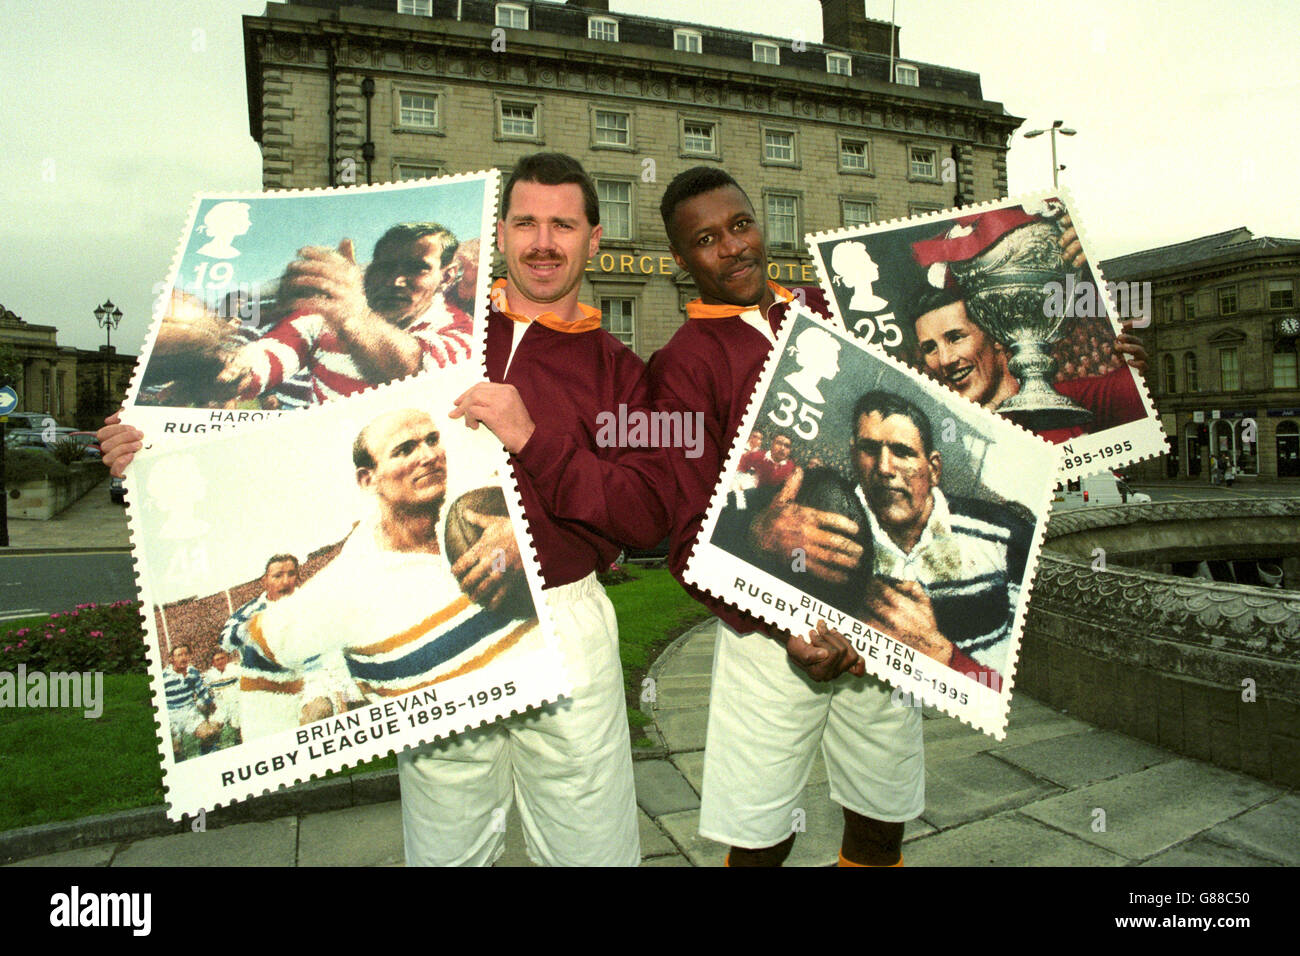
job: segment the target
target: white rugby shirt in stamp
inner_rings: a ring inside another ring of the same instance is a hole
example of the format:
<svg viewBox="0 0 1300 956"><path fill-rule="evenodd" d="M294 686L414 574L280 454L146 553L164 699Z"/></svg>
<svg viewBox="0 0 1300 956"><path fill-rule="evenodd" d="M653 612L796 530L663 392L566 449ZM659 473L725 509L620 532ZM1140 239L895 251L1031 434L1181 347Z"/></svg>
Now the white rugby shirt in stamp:
<svg viewBox="0 0 1300 956"><path fill-rule="evenodd" d="M395 696L484 667L538 626L536 618L520 619L485 609L462 593L444 555L421 552L397 552L381 549L377 541L374 519L358 524L336 558L290 596L273 603L250 623L249 633L254 643L271 662L290 666L314 655L341 650L352 678L364 695L384 697Z"/></svg>
<svg viewBox="0 0 1300 956"><path fill-rule="evenodd" d="M1032 529L1014 517L985 502L956 498L949 500L938 487L932 489L933 506L930 518L912 551L906 553L882 530L859 484L854 489L867 514L873 537L875 575L923 584L931 600L940 633L966 655L1005 676L1015 614L1024 567L1023 557Z"/></svg>

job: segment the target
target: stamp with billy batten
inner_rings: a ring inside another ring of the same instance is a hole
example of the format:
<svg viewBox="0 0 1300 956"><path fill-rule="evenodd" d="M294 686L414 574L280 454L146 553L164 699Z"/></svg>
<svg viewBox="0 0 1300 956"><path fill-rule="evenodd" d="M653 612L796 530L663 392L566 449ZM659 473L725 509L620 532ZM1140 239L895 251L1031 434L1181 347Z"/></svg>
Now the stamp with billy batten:
<svg viewBox="0 0 1300 956"><path fill-rule="evenodd" d="M804 634L822 621L846 636L865 661L868 674L893 685L899 706L931 704L998 738L1003 738L1026 607L1057 474L1057 452L1048 442L962 398L805 308L795 306L787 318L763 371L712 500L685 574L687 581L792 635Z"/></svg>

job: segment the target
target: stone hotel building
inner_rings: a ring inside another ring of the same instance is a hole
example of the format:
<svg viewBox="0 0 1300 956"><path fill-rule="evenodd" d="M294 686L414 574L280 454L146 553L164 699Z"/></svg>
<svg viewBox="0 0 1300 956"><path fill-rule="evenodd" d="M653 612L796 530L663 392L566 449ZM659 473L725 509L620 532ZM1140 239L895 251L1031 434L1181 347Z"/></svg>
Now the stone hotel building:
<svg viewBox="0 0 1300 956"><path fill-rule="evenodd" d="M657 207L673 175L696 164L721 164L746 187L766 230L772 277L787 285L816 282L803 234L1006 196L1006 149L1020 119L984 97L978 74L908 59L891 24L865 17L863 0L822 0L824 44L806 42L793 22L775 36L610 12L607 0L551 2L472 0L290 0L243 19L251 134L262 149L264 187L287 188L383 182L495 167L508 171L519 156L539 150L559 150L577 156L597 182L604 232L600 254L589 263L582 298L601 307L607 328L645 357L668 340L697 291L671 259Z"/></svg>

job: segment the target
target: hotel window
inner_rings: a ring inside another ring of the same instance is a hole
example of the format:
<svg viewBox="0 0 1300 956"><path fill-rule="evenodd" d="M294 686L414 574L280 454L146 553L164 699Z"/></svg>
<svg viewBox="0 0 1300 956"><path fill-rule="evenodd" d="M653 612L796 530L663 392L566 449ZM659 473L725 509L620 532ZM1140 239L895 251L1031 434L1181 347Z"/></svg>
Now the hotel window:
<svg viewBox="0 0 1300 956"><path fill-rule="evenodd" d="M495 10L495 16L496 26L514 29L528 29L528 9L521 5L506 3L497 3Z"/></svg>
<svg viewBox="0 0 1300 956"><path fill-rule="evenodd" d="M1298 382L1297 353L1293 351L1279 351L1273 353L1273 388L1296 388L1300 382Z"/></svg>
<svg viewBox="0 0 1300 956"><path fill-rule="evenodd" d="M919 216L941 211L946 207L942 204L938 203L924 203L910 202L908 205L908 216Z"/></svg>
<svg viewBox="0 0 1300 956"><path fill-rule="evenodd" d="M1197 363L1195 353L1189 352L1184 355L1184 378L1186 391L1190 393L1199 392L1197 373Z"/></svg>
<svg viewBox="0 0 1300 956"><path fill-rule="evenodd" d="M780 61L780 47L774 44L755 41L752 46L754 62L779 65Z"/></svg>
<svg viewBox="0 0 1300 956"><path fill-rule="evenodd" d="M603 239L631 239L631 222L632 202L631 183L597 179L596 183Z"/></svg>
<svg viewBox="0 0 1300 956"><path fill-rule="evenodd" d="M629 348L634 348L635 300L631 298L621 297L600 298L602 317L602 328Z"/></svg>
<svg viewBox="0 0 1300 956"><path fill-rule="evenodd" d="M618 31L618 20L607 17L588 17L588 35L589 39L611 42L617 42L619 38Z"/></svg>
<svg viewBox="0 0 1300 956"><path fill-rule="evenodd" d="M865 140L841 139L839 143L839 167L841 172L860 173L869 173L871 169L870 144Z"/></svg>
<svg viewBox="0 0 1300 956"><path fill-rule="evenodd" d="M1268 284L1269 308L1274 309L1290 308L1294 306L1294 299L1293 280L1270 280Z"/></svg>
<svg viewBox="0 0 1300 956"><path fill-rule="evenodd" d="M438 95L434 94L409 91L399 91L398 126L406 129L435 130L439 127Z"/></svg>
<svg viewBox="0 0 1300 956"><path fill-rule="evenodd" d="M498 104L499 130L502 138L514 138L535 140L539 138L537 108L536 104L514 103L500 100Z"/></svg>
<svg viewBox="0 0 1300 956"><path fill-rule="evenodd" d="M397 13L402 14L425 16L432 16L432 0L398 0L397 7Z"/></svg>
<svg viewBox="0 0 1300 956"><path fill-rule="evenodd" d="M1233 315L1237 313L1237 289L1235 285L1218 289L1219 314L1223 316Z"/></svg>
<svg viewBox="0 0 1300 956"><path fill-rule="evenodd" d="M851 57L845 54L833 53L826 53L826 68L828 73L849 76L851 75Z"/></svg>
<svg viewBox="0 0 1300 956"><path fill-rule="evenodd" d="M680 29L674 29L674 47L675 51L698 54L702 52L702 35L696 31Z"/></svg>
<svg viewBox="0 0 1300 956"><path fill-rule="evenodd" d="M596 109L593 113L593 146L631 147L630 113Z"/></svg>
<svg viewBox="0 0 1300 956"><path fill-rule="evenodd" d="M717 138L717 128L716 123L696 120L682 120L682 149L684 153L718 158L719 154Z"/></svg>
<svg viewBox="0 0 1300 956"><path fill-rule="evenodd" d="M797 162L796 141L794 130L764 129L763 163L794 166Z"/></svg>
<svg viewBox="0 0 1300 956"><path fill-rule="evenodd" d="M917 67L913 65L900 63L895 64L895 82L900 85L919 86L919 71Z"/></svg>
<svg viewBox="0 0 1300 956"><path fill-rule="evenodd" d="M768 245L777 249L798 249L799 234L797 208L798 198L792 195L778 194L769 194L766 198L767 215L766 232Z"/></svg>
<svg viewBox="0 0 1300 956"><path fill-rule="evenodd" d="M439 164L415 163L399 162L395 163L394 181L405 181L440 176L445 173L445 167Z"/></svg>
<svg viewBox="0 0 1300 956"><path fill-rule="evenodd" d="M1183 304L1184 318L1189 319L1196 319L1196 306L1194 293L1187 293L1183 295Z"/></svg>
<svg viewBox="0 0 1300 956"><path fill-rule="evenodd" d="M1176 380L1175 361L1172 355L1167 354L1162 357L1162 362L1164 381L1164 390L1168 393L1176 393Z"/></svg>
<svg viewBox="0 0 1300 956"><path fill-rule="evenodd" d="M1221 376L1221 390L1226 391L1240 390L1240 378L1238 360L1238 350L1234 348L1219 349Z"/></svg>
<svg viewBox="0 0 1300 956"><path fill-rule="evenodd" d="M870 224L875 219L875 205L873 201L842 199L841 204L841 217L843 226L848 227Z"/></svg>
<svg viewBox="0 0 1300 956"><path fill-rule="evenodd" d="M914 179L937 180L938 165L937 160L937 150L932 148L914 147L909 147L909 178Z"/></svg>

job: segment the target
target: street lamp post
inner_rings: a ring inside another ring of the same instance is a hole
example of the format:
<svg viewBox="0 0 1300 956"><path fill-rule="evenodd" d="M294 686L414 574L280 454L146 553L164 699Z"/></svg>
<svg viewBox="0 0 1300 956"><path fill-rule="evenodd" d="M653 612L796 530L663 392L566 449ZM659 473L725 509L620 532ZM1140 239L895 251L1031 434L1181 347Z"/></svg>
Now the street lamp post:
<svg viewBox="0 0 1300 956"><path fill-rule="evenodd" d="M109 300L94 310L94 314L98 324L106 330L105 377L104 410L108 411L111 404L111 333L120 323L123 313Z"/></svg>
<svg viewBox="0 0 1300 956"><path fill-rule="evenodd" d="M1047 133L1051 133L1052 168L1053 186L1058 186L1058 171L1065 168L1063 165L1058 165L1056 143L1056 136L1058 132L1065 136L1076 136L1077 130L1063 127L1063 120L1056 120L1050 128L1032 130L1024 133L1025 138L1032 138Z"/></svg>

